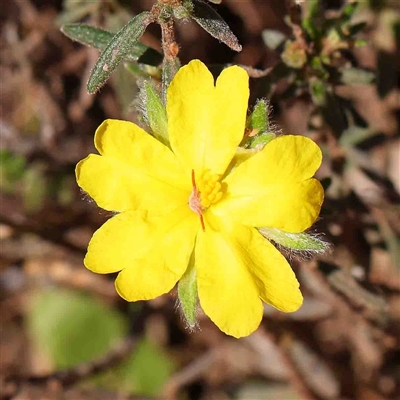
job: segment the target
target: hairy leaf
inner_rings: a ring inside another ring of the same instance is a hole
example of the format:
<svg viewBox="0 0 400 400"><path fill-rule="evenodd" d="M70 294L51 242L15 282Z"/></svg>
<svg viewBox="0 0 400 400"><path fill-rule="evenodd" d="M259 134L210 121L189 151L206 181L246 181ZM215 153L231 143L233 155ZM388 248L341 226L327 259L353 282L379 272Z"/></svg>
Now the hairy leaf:
<svg viewBox="0 0 400 400"><path fill-rule="evenodd" d="M143 34L147 26L151 22L152 16L150 12L143 12L135 17L118 32L114 36L100 55L92 71L87 84L87 91L91 94L97 91L104 84L115 69L119 64L132 50L132 49Z"/></svg>
<svg viewBox="0 0 400 400"><path fill-rule="evenodd" d="M209 5L201 0L193 0L193 11L192 18L204 29L212 36L225 44L232 49L238 52L242 50L242 46L239 44L238 40L231 30L227 24L213 8Z"/></svg>
<svg viewBox="0 0 400 400"><path fill-rule="evenodd" d="M113 38L114 34L105 30L88 25L82 24L66 24L61 27L61 30L67 37L84 45L90 46L100 50L104 50ZM155 66L159 65L162 60L162 55L155 50L146 46L138 41L132 47L129 53L125 57L126 60Z"/></svg>

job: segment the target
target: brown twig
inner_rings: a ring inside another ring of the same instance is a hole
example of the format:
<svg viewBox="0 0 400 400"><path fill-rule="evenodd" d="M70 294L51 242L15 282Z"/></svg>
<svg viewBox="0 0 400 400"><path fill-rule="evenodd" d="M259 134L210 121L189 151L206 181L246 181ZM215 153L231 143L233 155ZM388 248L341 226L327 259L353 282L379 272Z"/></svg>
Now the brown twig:
<svg viewBox="0 0 400 400"><path fill-rule="evenodd" d="M163 399L168 400L176 399L179 389L183 386L188 384L192 382L202 375L206 371L215 363L219 355L219 351L215 349L211 349L201 357L191 363L186 367L180 371L173 375L167 383L163 392Z"/></svg>

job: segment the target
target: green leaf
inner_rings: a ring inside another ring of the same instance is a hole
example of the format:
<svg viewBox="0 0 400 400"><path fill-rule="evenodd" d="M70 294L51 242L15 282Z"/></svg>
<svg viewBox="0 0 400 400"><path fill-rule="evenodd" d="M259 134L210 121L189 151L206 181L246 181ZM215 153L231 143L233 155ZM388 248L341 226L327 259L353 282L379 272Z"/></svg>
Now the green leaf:
<svg viewBox="0 0 400 400"><path fill-rule="evenodd" d="M127 328L126 322L120 314L106 307L103 303L88 296L74 291L58 289L39 293L34 299L28 319L28 327L34 341L40 350L46 354L58 369L71 367L83 362L88 362L105 354L115 342L121 339L126 334Z"/></svg>
<svg viewBox="0 0 400 400"><path fill-rule="evenodd" d="M308 0L306 7L308 11L306 17L303 19L302 24L303 29L307 32L308 36L312 39L317 40L321 34L319 27L321 25L317 22L321 14L321 0Z"/></svg>
<svg viewBox="0 0 400 400"><path fill-rule="evenodd" d="M44 171L44 166L40 163L32 163L26 171L23 176L23 192L22 194L24 206L26 212L31 213L37 212L39 210L44 206L46 199L49 194L49 182Z"/></svg>
<svg viewBox="0 0 400 400"><path fill-rule="evenodd" d="M342 14L340 20L341 24L342 23L349 21L352 17L358 6L358 4L357 2L353 2L344 6L344 7L342 10Z"/></svg>
<svg viewBox="0 0 400 400"><path fill-rule="evenodd" d="M242 46L239 43L237 38L230 29L228 25L213 8L202 0L193 0L193 11L192 18L205 30L212 36L225 44L233 50L239 52L242 50Z"/></svg>
<svg viewBox="0 0 400 400"><path fill-rule="evenodd" d="M341 78L341 82L347 85L362 84L369 84L373 82L375 78L375 74L373 72L360 68L348 68L343 70Z"/></svg>
<svg viewBox="0 0 400 400"><path fill-rule="evenodd" d="M152 21L152 14L148 12L143 12L135 17L119 31L114 36L100 55L92 71L87 84L87 91L91 94L97 91L104 84L111 74L119 64L132 50L132 49L143 34L147 26Z"/></svg>
<svg viewBox="0 0 400 400"><path fill-rule="evenodd" d="M17 155L12 153L7 150L0 150L0 169L2 176L9 181L13 182L21 179L24 174L26 170L26 161L24 157Z"/></svg>
<svg viewBox="0 0 400 400"><path fill-rule="evenodd" d="M299 251L303 251L317 253L323 253L329 247L328 243L321 240L306 233L290 233L282 231L276 228L260 228L259 230L262 235L280 245L293 250Z"/></svg>
<svg viewBox="0 0 400 400"><path fill-rule="evenodd" d="M144 101L145 118L155 137L157 139L165 145L169 146L168 129L168 121L165 107L160 98L158 94L150 82L145 81L141 93L141 97Z"/></svg>
<svg viewBox="0 0 400 400"><path fill-rule="evenodd" d="M197 294L197 284L196 271L194 265L194 258L193 254L190 260L189 265L185 273L181 279L178 284L178 297L184 318L188 325L191 329L195 328L197 325L198 295Z"/></svg>
<svg viewBox="0 0 400 400"><path fill-rule="evenodd" d="M97 28L89 25L81 24L66 24L61 27L61 30L67 37L84 45L90 46L100 50L104 50L113 38L114 34L102 29ZM132 48L125 58L128 61L141 63L156 66L162 62L162 55L155 50L146 46L139 42L133 44Z"/></svg>
<svg viewBox="0 0 400 400"><path fill-rule="evenodd" d="M164 353L163 349L159 347L147 340L141 340L129 360L119 368L118 375L118 381L119 387L115 388L120 391L122 389L129 392L149 396L156 396L161 395L162 389L174 371L175 367L168 355Z"/></svg>
<svg viewBox="0 0 400 400"><path fill-rule="evenodd" d="M319 106L323 106L326 102L326 88L324 82L320 80L316 79L309 81L310 92L311 92L312 99L315 105Z"/></svg>

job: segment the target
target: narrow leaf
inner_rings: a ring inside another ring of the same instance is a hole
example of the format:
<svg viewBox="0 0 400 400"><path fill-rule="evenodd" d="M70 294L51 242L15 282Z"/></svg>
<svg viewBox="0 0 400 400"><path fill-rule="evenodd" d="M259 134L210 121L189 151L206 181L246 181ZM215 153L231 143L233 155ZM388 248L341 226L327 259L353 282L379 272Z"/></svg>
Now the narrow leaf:
<svg viewBox="0 0 400 400"><path fill-rule="evenodd" d="M145 117L154 135L159 141L168 146L169 146L168 129L168 122L165 107L162 102L157 92L149 82L145 82L143 89L143 95L145 111Z"/></svg>
<svg viewBox="0 0 400 400"><path fill-rule="evenodd" d="M276 228L260 228L259 230L262 235L280 245L293 250L300 251L312 252L317 253L322 253L327 249L329 245L325 242L306 233L290 233L282 231Z"/></svg>
<svg viewBox="0 0 400 400"><path fill-rule="evenodd" d="M143 34L147 26L151 21L152 15L148 12L143 12L135 17L119 31L115 35L100 55L92 71L87 84L87 91L91 94L97 91L106 81L118 65L132 50L134 46Z"/></svg>
<svg viewBox="0 0 400 400"><path fill-rule="evenodd" d="M321 14L321 0L307 0L307 14L302 22L302 27L307 33L310 38L315 40L319 37L321 33L319 28L320 24L318 20Z"/></svg>
<svg viewBox="0 0 400 400"><path fill-rule="evenodd" d="M113 38L114 34L105 30L88 25L82 24L66 24L61 27L61 30L67 37L84 45L90 46L100 50L104 50ZM160 64L162 60L162 55L155 50L146 46L138 41L132 47L129 53L125 57L126 60L156 66Z"/></svg>
<svg viewBox="0 0 400 400"><path fill-rule="evenodd" d="M356 2L346 4L342 10L342 15L340 19L340 22L343 23L349 21L352 17L358 6L358 3Z"/></svg>
<svg viewBox="0 0 400 400"><path fill-rule="evenodd" d="M227 24L213 8L202 0L193 0L193 13L192 18L205 30L212 36L225 44L233 50L239 52L242 50L242 46L240 45L236 36L232 32Z"/></svg>
<svg viewBox="0 0 400 400"><path fill-rule="evenodd" d="M192 254L187 270L179 282L178 287L178 296L183 315L187 323L189 328L194 329L197 325L197 311L198 305L197 284L196 271L194 265L194 258Z"/></svg>

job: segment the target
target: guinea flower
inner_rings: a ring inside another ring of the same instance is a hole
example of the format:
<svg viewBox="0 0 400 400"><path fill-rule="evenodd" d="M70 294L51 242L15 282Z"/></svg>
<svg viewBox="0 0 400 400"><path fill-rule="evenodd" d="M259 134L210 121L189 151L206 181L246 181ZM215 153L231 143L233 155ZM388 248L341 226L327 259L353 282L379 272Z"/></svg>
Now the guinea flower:
<svg viewBox="0 0 400 400"><path fill-rule="evenodd" d="M295 312L301 305L303 300L295 274L282 254L256 229L268 227L291 233L303 232L313 224L318 216L323 199L323 187L313 176L321 162L321 150L312 140L301 136L281 136L271 141L260 151L227 173L228 168L243 137L245 128L249 94L248 75L245 70L237 66L226 68L216 80L202 62L195 60L180 69L167 91L168 132L171 148L162 144L135 124L117 120L106 120L95 132L95 147L101 155L91 154L77 164L76 172L78 185L91 196L102 209L118 212L95 232L89 244L84 263L89 270L101 274L119 272L115 284L118 294L128 301L148 300L169 292L183 276L193 255L199 301L203 310L223 332L236 337L246 336L256 330L263 317L263 301L284 312Z"/></svg>

